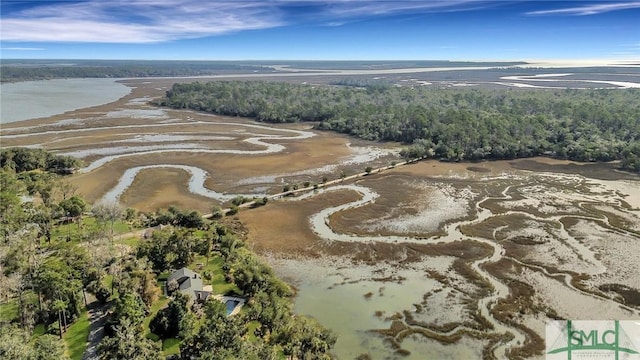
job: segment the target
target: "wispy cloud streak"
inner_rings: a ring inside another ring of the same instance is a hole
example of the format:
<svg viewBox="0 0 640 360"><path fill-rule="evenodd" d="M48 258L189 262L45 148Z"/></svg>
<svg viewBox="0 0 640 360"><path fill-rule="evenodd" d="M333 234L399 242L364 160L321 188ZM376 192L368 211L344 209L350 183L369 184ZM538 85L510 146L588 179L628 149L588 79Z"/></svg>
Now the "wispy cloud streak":
<svg viewBox="0 0 640 360"><path fill-rule="evenodd" d="M45 50L44 48L24 47L1 47L0 50L5 51L41 51Z"/></svg>
<svg viewBox="0 0 640 360"><path fill-rule="evenodd" d="M397 13L416 12L422 13L431 12L443 12L466 11L484 7L497 2L484 0L433 0L429 1L421 0L387 1L353 0L331 0L325 2L329 14L338 17L354 17L384 15Z"/></svg>
<svg viewBox="0 0 640 360"><path fill-rule="evenodd" d="M336 26L364 18L400 13L416 13L462 11L484 6L496 2L485 0L415 0L393 1L365 0L272 0L268 1L248 0L205 1L199 0L89 0L81 2L39 4L31 8L3 14L0 38L5 41L130 43L150 43L202 37L246 30L266 29L285 25L294 22L315 21ZM287 17L299 5L313 10Z"/></svg>
<svg viewBox="0 0 640 360"><path fill-rule="evenodd" d="M277 8L265 5L260 2L232 1L224 2L211 2L188 0L113 0L109 1L91 0L79 3L59 3L35 7L5 16L3 14L1 40L6 41L42 41L126 43L148 43L200 37L237 31L268 28L282 25Z"/></svg>
<svg viewBox="0 0 640 360"><path fill-rule="evenodd" d="M564 15L581 16L594 15L607 12L630 9L640 8L640 2L637 1L633 2L621 2L615 3L593 4L568 8L545 10L540 10L528 12L527 15Z"/></svg>

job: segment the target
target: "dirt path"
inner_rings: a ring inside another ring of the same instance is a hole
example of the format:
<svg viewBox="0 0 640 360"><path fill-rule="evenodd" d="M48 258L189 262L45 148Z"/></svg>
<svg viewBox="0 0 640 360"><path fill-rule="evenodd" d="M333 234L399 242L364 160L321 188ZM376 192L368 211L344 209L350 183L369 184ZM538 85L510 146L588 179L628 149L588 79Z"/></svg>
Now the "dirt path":
<svg viewBox="0 0 640 360"><path fill-rule="evenodd" d="M89 329L89 334L87 342L87 346L82 358L82 360L98 360L99 358L97 351L98 344L100 343L104 336L104 326L106 322L108 305L101 305L93 295L87 293L87 299L89 300L88 307L88 315L90 324Z"/></svg>
<svg viewBox="0 0 640 360"><path fill-rule="evenodd" d="M114 235L113 239L114 241L118 240L122 240L134 237L143 238L145 232L151 229L153 229L153 227L148 228L138 229L130 232Z"/></svg>
<svg viewBox="0 0 640 360"><path fill-rule="evenodd" d="M268 199L273 200L283 198L289 196L294 196L316 190L330 187L330 186L342 184L346 181L352 180L366 176L379 173L383 171L393 169L397 167L417 162L422 159L413 159L406 161L400 162L396 164L373 169L368 172L363 172L318 184L294 190L284 191L276 194L265 196ZM242 204L237 208L252 208L256 206L256 201L251 201ZM226 215L233 210L229 208L220 210L224 217ZM204 214L203 218L209 219L214 215L212 214Z"/></svg>

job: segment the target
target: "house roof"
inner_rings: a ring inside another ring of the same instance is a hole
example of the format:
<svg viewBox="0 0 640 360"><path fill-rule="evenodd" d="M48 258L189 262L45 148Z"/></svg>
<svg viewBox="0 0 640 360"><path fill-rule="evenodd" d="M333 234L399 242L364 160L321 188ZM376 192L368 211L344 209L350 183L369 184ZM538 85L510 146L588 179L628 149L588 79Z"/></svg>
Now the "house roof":
<svg viewBox="0 0 640 360"><path fill-rule="evenodd" d="M202 298L202 294L198 297L198 293L203 293L203 285L201 276L197 273L185 267L175 271L167 279L167 286L170 281L175 280L178 284L178 290L196 299Z"/></svg>
<svg viewBox="0 0 640 360"><path fill-rule="evenodd" d="M180 284L180 280L185 277L190 278L194 278L194 276L201 279L200 275L189 269L185 267L175 271L167 278L167 282L174 280L178 281Z"/></svg>
<svg viewBox="0 0 640 360"><path fill-rule="evenodd" d="M193 292L201 292L203 287L202 280L198 278L194 279L195 278L189 278L179 284L179 289L180 291L192 293Z"/></svg>

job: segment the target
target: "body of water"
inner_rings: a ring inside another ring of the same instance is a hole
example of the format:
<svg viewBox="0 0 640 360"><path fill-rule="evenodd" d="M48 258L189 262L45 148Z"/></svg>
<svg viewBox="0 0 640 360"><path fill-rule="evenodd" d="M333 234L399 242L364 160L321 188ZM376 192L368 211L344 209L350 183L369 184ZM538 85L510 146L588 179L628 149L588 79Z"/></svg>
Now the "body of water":
<svg viewBox="0 0 640 360"><path fill-rule="evenodd" d="M116 100L128 94L132 90L123 84L117 83L115 79L55 79L51 80L33 81L4 84L0 85L0 123L4 124L19 121L46 117L63 113L69 111L108 103Z"/></svg>

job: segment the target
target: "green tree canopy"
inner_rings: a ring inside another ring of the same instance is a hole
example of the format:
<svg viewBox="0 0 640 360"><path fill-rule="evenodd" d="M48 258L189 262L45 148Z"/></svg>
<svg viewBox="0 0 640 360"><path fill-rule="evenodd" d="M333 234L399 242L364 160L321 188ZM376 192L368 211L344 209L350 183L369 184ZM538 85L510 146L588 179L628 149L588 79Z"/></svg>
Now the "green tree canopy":
<svg viewBox="0 0 640 360"><path fill-rule="evenodd" d="M157 104L179 108L186 108L226 115L251 117L261 121L276 123L306 121L317 122L317 128L345 133L362 139L396 141L413 145L402 154L409 158L427 157L451 161L489 159L509 159L544 155L580 161L600 161L623 160L621 166L631 171L635 169L640 152L636 144L640 143L640 89L588 90L532 90L458 89L423 87L398 87L364 84L366 92L359 86L313 86L276 82L250 81L213 81L215 82L175 84Z"/></svg>
<svg viewBox="0 0 640 360"><path fill-rule="evenodd" d="M87 205L85 201L81 197L77 196L72 197L64 200L59 203L59 205L68 216L76 217L81 216L86 209Z"/></svg>
<svg viewBox="0 0 640 360"><path fill-rule="evenodd" d="M113 335L104 338L98 347L98 352L100 360L161 360L162 358L159 345L155 342L144 337L144 334L128 319L124 319L121 323L115 327Z"/></svg>
<svg viewBox="0 0 640 360"><path fill-rule="evenodd" d="M17 147L15 148L8 148L0 150L0 167L5 167L13 169L17 173L35 170L42 170L62 174L68 173L78 168L82 163L79 159L68 156L62 156L53 154L41 149L37 149Z"/></svg>

